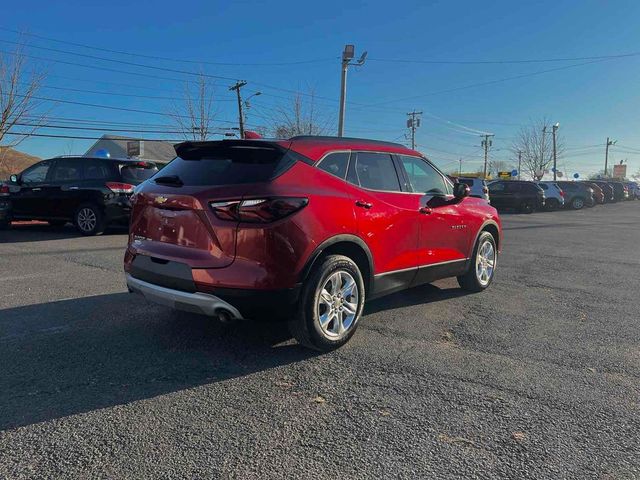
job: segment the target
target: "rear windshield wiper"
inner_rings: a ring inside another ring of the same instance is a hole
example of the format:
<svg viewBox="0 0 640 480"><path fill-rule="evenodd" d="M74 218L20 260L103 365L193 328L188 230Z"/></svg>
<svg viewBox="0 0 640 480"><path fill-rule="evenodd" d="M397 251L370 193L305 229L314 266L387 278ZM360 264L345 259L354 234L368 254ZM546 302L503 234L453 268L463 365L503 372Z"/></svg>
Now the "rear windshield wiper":
<svg viewBox="0 0 640 480"><path fill-rule="evenodd" d="M169 185L179 186L183 186L184 184L182 180L176 175L171 175L167 176L160 176L153 179L155 183Z"/></svg>

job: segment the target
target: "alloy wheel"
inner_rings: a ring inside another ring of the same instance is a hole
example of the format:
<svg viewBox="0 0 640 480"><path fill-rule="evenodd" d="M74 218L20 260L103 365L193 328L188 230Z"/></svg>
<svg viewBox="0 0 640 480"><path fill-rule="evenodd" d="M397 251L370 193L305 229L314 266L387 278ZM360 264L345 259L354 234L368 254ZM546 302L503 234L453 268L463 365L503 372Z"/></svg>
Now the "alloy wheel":
<svg viewBox="0 0 640 480"><path fill-rule="evenodd" d="M87 232L91 232L96 227L97 223L97 217L95 212L90 208L86 207L81 209L78 213L77 218L77 222L78 226L82 231Z"/></svg>
<svg viewBox="0 0 640 480"><path fill-rule="evenodd" d="M331 275L326 281L321 289L316 306L321 329L324 335L330 338L335 339L343 337L356 324L356 316L359 306L359 299L358 288L355 280L349 272L343 270L339 270Z"/></svg>
<svg viewBox="0 0 640 480"><path fill-rule="evenodd" d="M493 275L496 261L496 252L493 244L488 240L486 240L479 246L476 258L476 276L479 283L484 287L488 285Z"/></svg>

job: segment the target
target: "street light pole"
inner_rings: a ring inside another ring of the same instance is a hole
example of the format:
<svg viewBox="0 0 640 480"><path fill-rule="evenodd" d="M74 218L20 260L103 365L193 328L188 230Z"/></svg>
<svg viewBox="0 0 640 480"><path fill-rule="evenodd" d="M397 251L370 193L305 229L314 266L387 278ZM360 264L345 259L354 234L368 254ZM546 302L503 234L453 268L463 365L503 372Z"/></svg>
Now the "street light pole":
<svg viewBox="0 0 640 480"><path fill-rule="evenodd" d="M495 136L492 134L486 134L482 135L484 138L481 143L481 146L484 147L484 160L483 175L483 179L487 178L488 155L488 152L489 148L492 144L492 140L489 138Z"/></svg>
<svg viewBox="0 0 640 480"><path fill-rule="evenodd" d="M346 105L346 92L347 72L349 65L352 65L351 61L354 57L355 53L355 49L354 45L346 44L342 54L341 67L341 87L340 104L338 124L338 137L343 137L344 131L344 125ZM367 54L366 50L355 64L357 66L361 66L364 64Z"/></svg>
<svg viewBox="0 0 640 480"><path fill-rule="evenodd" d="M608 160L608 155L609 147L615 144L618 141L613 141L608 137L607 136L605 155L604 175L606 179L607 178Z"/></svg>

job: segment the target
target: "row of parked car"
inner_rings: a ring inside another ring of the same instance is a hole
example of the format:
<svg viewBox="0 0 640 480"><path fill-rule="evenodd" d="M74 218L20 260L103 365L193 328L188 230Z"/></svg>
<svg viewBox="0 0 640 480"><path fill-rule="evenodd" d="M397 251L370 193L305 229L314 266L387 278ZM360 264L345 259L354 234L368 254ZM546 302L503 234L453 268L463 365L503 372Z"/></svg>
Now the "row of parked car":
<svg viewBox="0 0 640 480"><path fill-rule="evenodd" d="M485 199L498 209L514 209L526 213L543 210L572 209L576 210L601 204L640 199L640 186L634 182L628 182L605 180L573 181L526 181L504 180L487 181L479 178L463 177L452 177L452 180L467 184L471 189L471 195Z"/></svg>

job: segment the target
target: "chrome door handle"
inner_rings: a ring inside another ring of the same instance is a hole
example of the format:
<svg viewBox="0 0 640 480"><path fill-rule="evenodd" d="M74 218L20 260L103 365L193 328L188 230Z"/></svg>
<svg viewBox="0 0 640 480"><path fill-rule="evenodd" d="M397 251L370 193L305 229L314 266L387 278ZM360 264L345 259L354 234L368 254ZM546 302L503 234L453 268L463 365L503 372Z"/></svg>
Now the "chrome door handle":
<svg viewBox="0 0 640 480"><path fill-rule="evenodd" d="M71 186L67 188L70 190L77 190L80 188L76 186Z"/></svg>
<svg viewBox="0 0 640 480"><path fill-rule="evenodd" d="M42 189L38 187L39 188L32 188L32 191L41 191Z"/></svg>
<svg viewBox="0 0 640 480"><path fill-rule="evenodd" d="M359 200L355 202L356 206L363 208L368 209L372 208L373 204L372 203L360 200Z"/></svg>

